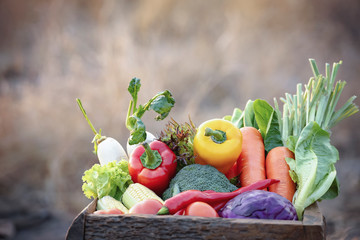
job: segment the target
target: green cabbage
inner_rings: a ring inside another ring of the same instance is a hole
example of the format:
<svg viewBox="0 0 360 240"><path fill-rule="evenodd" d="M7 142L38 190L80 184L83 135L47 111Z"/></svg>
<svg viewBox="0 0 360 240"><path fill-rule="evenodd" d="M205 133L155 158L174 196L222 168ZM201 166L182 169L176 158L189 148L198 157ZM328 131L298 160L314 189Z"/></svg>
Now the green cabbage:
<svg viewBox="0 0 360 240"><path fill-rule="evenodd" d="M82 178L83 182L82 189L86 197L90 199L93 198L101 198L105 196L110 196L118 200L119 200L125 191L128 186L133 182L129 173L128 166L128 162L125 160L118 161L120 162L114 161L102 166L99 164L94 164L92 168L85 171Z"/></svg>

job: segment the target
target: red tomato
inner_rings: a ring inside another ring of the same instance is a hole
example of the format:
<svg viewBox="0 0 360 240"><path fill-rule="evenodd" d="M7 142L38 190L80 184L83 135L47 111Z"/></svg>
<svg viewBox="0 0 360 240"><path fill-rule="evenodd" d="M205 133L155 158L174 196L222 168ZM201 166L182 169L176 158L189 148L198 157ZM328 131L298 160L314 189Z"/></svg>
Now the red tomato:
<svg viewBox="0 0 360 240"><path fill-rule="evenodd" d="M120 210L116 208L112 209L106 210L98 210L93 213L95 214L122 214L124 213Z"/></svg>
<svg viewBox="0 0 360 240"><path fill-rule="evenodd" d="M210 217L219 217L219 216L215 209L210 205L204 202L198 202L200 201L196 202L195 202L188 205L185 210L185 215L193 216Z"/></svg>
<svg viewBox="0 0 360 240"><path fill-rule="evenodd" d="M143 201L136 204L131 208L129 209L129 213L136 214L156 214L160 209L163 205L161 202L155 199L147 199Z"/></svg>

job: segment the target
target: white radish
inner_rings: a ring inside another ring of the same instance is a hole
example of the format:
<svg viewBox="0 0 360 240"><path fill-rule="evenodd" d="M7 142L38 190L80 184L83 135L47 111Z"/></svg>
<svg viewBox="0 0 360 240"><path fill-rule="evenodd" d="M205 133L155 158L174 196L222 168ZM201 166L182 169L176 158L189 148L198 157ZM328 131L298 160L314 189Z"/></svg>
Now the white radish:
<svg viewBox="0 0 360 240"><path fill-rule="evenodd" d="M131 154L135 149L136 148L140 145L142 144L142 143L130 145L129 143L129 139L128 138L127 145L127 153L130 158ZM155 140L157 138L154 135L149 132L146 131L146 141L145 139L144 143L149 143Z"/></svg>
<svg viewBox="0 0 360 240"><path fill-rule="evenodd" d="M110 162L123 160L128 160L128 157L124 149L118 141L113 138L104 136L101 136L101 129L97 132L90 120L89 120L80 100L81 99L76 99L80 109L92 130L95 135L93 139L92 143L94 143L94 152L98 157L99 161L101 165L104 165Z"/></svg>

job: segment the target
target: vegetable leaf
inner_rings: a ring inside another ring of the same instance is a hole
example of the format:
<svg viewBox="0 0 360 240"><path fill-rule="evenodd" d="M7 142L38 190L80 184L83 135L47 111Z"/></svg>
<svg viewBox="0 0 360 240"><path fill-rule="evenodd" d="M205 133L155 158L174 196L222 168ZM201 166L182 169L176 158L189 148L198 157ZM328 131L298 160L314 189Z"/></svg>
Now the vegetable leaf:
<svg viewBox="0 0 360 240"><path fill-rule="evenodd" d="M136 113L135 111L134 116L138 117L136 118L141 118L144 114L146 112L146 108L145 110L144 106L140 105L137 107Z"/></svg>
<svg viewBox="0 0 360 240"><path fill-rule="evenodd" d="M138 93L140 90L141 85L140 81L141 80L137 78L133 78L130 82L129 85L128 90L132 97L133 97L134 101L135 104L133 105L136 105L136 101L137 99Z"/></svg>
<svg viewBox="0 0 360 240"><path fill-rule="evenodd" d="M255 112L255 118L263 138L264 139L266 135L269 124L269 122L271 122L274 111L271 105L266 102L265 100L257 99L256 99L253 104L254 114Z"/></svg>
<svg viewBox="0 0 360 240"><path fill-rule="evenodd" d="M286 159L290 167L292 178L296 180L298 187L293 200L299 219L302 219L302 215L305 208L326 195L330 187L337 187L333 182L336 176L336 172L334 164L339 158L338 152L335 147L330 144L330 134L324 130L315 122L310 122L301 132L294 149L293 150L295 138L294 138L287 147L291 150L295 152L295 160L288 158ZM331 192L333 193L337 191L336 190Z"/></svg>
<svg viewBox="0 0 360 240"><path fill-rule="evenodd" d="M128 90L133 99L130 102L127 114L126 122L126 126L130 132L129 144L132 145L140 143L146 141L146 130L145 125L141 119L147 110L153 110L159 114L155 118L157 121L162 120L167 117L175 103L175 101L170 91L167 90L157 94L152 98L144 105L139 104L137 107L138 94L141 86L140 79L134 77L130 82Z"/></svg>
<svg viewBox="0 0 360 240"><path fill-rule="evenodd" d="M237 128L239 128L243 127L244 123L243 121L244 117L244 112L238 108L234 108L233 113L231 116L225 116L224 119L229 121L233 123Z"/></svg>
<svg viewBox="0 0 360 240"><path fill-rule="evenodd" d="M264 100L258 99L254 101L253 106L256 122L258 126L264 140L265 150L268 152L273 148L283 145L280 132L278 119L277 114L271 105Z"/></svg>
<svg viewBox="0 0 360 240"><path fill-rule="evenodd" d="M130 116L129 119L129 126L131 126L129 142L130 145L136 144L140 142L142 142L146 140L146 129L144 124L141 119L135 116Z"/></svg>
<svg viewBox="0 0 360 240"><path fill-rule="evenodd" d="M340 189L339 185L339 181L337 175L333 182L331 186L327 192L321 197L321 200L329 199L333 199L339 195L339 189Z"/></svg>
<svg viewBox="0 0 360 240"><path fill-rule="evenodd" d="M268 127L264 141L265 151L268 152L272 149L279 146L283 146L283 144L281 136L279 124L276 112L274 111L271 116L271 120L269 123L269 127Z"/></svg>
<svg viewBox="0 0 360 240"><path fill-rule="evenodd" d="M244 122L244 126L253 127L258 128L256 121L255 116L253 105L254 101L250 100L249 100L246 105L244 111L244 119L243 117Z"/></svg>
<svg viewBox="0 0 360 240"><path fill-rule="evenodd" d="M101 198L108 195L118 200L120 200L127 187L132 183L131 177L128 170L128 163L125 159L118 162L114 161L102 166L99 164L94 164L91 169L85 171L82 178L83 182L82 189L86 197L90 199L93 198Z"/></svg>
<svg viewBox="0 0 360 240"><path fill-rule="evenodd" d="M158 113L159 115L154 119L158 120L162 120L167 117L172 107L174 106L175 102L174 98L172 98L172 94L167 90L163 92L156 97L154 99L151 103L149 107L149 109L151 109Z"/></svg>

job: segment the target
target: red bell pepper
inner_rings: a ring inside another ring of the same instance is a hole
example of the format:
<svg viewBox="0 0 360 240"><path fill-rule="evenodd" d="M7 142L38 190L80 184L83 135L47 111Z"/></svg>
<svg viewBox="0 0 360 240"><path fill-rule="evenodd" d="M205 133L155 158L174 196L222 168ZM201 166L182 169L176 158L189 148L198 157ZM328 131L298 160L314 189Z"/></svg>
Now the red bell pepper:
<svg viewBox="0 0 360 240"><path fill-rule="evenodd" d="M129 172L133 181L142 184L150 189L160 196L168 188L171 178L173 178L176 172L177 163L176 160L176 156L166 144L157 140L150 143L144 143L136 148L130 157L129 162Z"/></svg>

